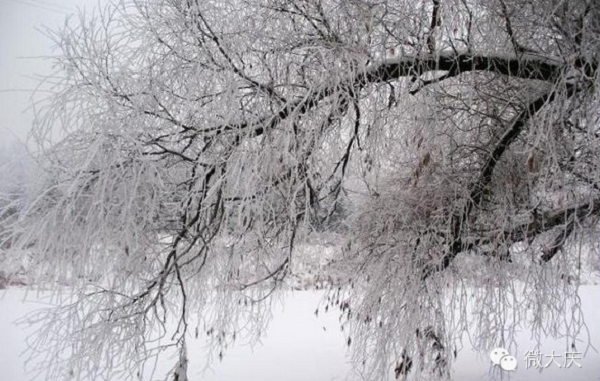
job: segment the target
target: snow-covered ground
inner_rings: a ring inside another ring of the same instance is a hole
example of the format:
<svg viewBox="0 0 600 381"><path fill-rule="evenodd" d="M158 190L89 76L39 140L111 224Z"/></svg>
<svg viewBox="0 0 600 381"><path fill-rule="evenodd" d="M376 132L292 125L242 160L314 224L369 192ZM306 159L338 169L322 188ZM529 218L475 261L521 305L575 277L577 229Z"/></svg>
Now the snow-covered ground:
<svg viewBox="0 0 600 381"><path fill-rule="evenodd" d="M252 347L240 344L229 349L222 361L214 361L207 371L202 370L206 362L206 349L200 341L189 342L190 372L190 381L315 381L348 380L357 381L361 378L352 372L344 336L340 331L337 314L331 313L317 316L313 313L323 294L316 291L295 291L289 293L283 304L274 306L272 321L261 343ZM554 364L541 371L531 368L526 370L525 351L534 348L535 344L529 332L520 332L518 353L513 353L518 362L518 370L508 373L492 367L487 353L477 353L468 347L468 340L459 354L453 368L453 379L462 381L477 380L555 381L562 380L577 381L600 380L600 354L591 349L583 359L577 360L581 368L574 365L567 369L560 368ZM15 325L14 321L27 313L43 306L39 298L32 293L27 294L23 288L11 288L0 292L0 380L23 381L30 379L24 370L24 358L20 355L26 348L25 340L26 334L24 327ZM592 342L596 347L600 346L600 285L587 285L580 288L582 303ZM564 354L567 350L564 340L546 339L539 349L542 354ZM157 375L173 366L174 360L158 365ZM154 379L164 379L157 376Z"/></svg>

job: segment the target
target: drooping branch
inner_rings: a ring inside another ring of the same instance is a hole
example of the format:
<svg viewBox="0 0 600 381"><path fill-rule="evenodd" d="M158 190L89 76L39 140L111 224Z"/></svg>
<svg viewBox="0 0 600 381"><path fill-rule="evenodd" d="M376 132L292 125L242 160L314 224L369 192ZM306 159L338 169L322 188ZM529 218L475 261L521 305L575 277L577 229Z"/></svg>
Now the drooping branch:
<svg viewBox="0 0 600 381"><path fill-rule="evenodd" d="M505 20L506 31L509 36L512 45L514 50L515 54L520 54L522 50L517 42L508 10L507 6L503 0L500 0L500 3L502 14Z"/></svg>
<svg viewBox="0 0 600 381"><path fill-rule="evenodd" d="M427 45L430 53L435 54L436 45L435 36L436 29L441 25L440 10L440 0L433 0L433 6L431 23L427 40Z"/></svg>

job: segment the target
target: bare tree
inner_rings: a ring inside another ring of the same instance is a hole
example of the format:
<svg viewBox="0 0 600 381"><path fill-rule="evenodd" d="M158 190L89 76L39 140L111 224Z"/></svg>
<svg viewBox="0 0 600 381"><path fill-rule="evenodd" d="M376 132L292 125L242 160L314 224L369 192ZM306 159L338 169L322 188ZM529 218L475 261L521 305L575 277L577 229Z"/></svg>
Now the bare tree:
<svg viewBox="0 0 600 381"><path fill-rule="evenodd" d="M259 302L274 292L293 268L305 237L329 225L344 203L353 211L335 237L341 256L331 267L349 281L335 284L338 305L348 296L343 312L351 326L356 359L369 380L395 371L444 376L463 331L475 330L480 348L510 342L510 328L529 320L536 332L563 329L556 323L570 314L577 288L576 274L584 259L575 249L595 246L600 212L598 53L600 49L600 8L594 0L496 0L368 1L274 0L201 2L197 0L122 1L70 23L54 35L58 47L56 92L38 118L37 132L49 176L46 187L34 194L11 231L21 247L34 245L37 280L73 285L80 290L76 302L43 317L46 324L39 346L51 343L67 364L57 360L50 374L64 372L63 365L76 374L103 375L141 361L165 346L149 344L148 339L168 331L167 316L177 316L178 323L169 334L185 361L185 340L200 317L217 343L227 344L244 316L264 317L269 308ZM568 335L576 335L583 323L573 314ZM482 311L477 322L465 321L473 305ZM220 302L210 317L201 308L212 301ZM43 341L76 333L69 340ZM253 333L266 322L259 319Z"/></svg>

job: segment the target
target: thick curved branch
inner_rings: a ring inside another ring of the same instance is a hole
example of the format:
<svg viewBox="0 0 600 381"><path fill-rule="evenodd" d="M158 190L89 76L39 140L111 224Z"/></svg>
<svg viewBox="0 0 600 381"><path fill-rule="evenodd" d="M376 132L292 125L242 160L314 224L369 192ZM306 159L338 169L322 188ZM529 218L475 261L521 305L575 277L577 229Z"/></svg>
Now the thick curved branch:
<svg viewBox="0 0 600 381"><path fill-rule="evenodd" d="M566 227L570 224L583 219L593 216L600 216L600 197L591 201L562 209L539 214L533 214L528 222L515 226L504 232L504 237L510 242L514 243L526 240L545 232L561 226Z"/></svg>
<svg viewBox="0 0 600 381"><path fill-rule="evenodd" d="M544 213L532 213L528 217L528 222L516 225L510 228L505 230L499 235L495 232L490 232L486 237L468 240L462 247L462 251L472 250L476 247L492 244L500 238L508 247L516 243L527 241L552 230L557 229L557 233L549 246L542 250L542 255L539 259L543 262L548 262L561 250L569 236L573 233L576 223L593 217L600 218L600 197L565 208L548 211Z"/></svg>
<svg viewBox="0 0 600 381"><path fill-rule="evenodd" d="M423 275L423 279L425 279L435 272L442 271L447 268L459 253L472 248L473 244L466 243L463 239L464 230L475 206L481 203L493 178L493 174L497 164L511 145L525 128L530 119L535 115L548 103L553 101L557 94L557 90L551 90L531 102L515 119L513 123L506 131L496 144L483 167L477 180L470 184L471 191L464 207L461 212L456 213L452 216L450 229L452 236L447 252L442 258L441 263L428 266L424 269ZM567 96L570 97L576 92L571 86L567 91Z"/></svg>
<svg viewBox="0 0 600 381"><path fill-rule="evenodd" d="M301 100L286 104L277 112L254 121L222 125L202 130L202 132L214 132L218 134L229 131L248 131L255 136L262 135L265 130L276 127L282 121L286 119L291 115L303 115L318 105L320 101L338 91L340 87L347 87L359 90L370 84L388 82L403 77L420 75L433 71L446 71L452 73L449 77L472 71L485 71L518 78L547 81L553 83L559 78L565 67L561 62L548 58L528 56L524 55L520 57L510 56L465 53L461 54L449 54L417 56L405 56L388 60L367 67L364 71L360 71L348 76L343 82L337 81L330 83L326 83L314 89L304 96ZM593 70L597 70L597 63L588 63Z"/></svg>
<svg viewBox="0 0 600 381"><path fill-rule="evenodd" d="M369 67L364 75L364 81L370 83L387 81L410 75L421 75L430 71L449 71L458 74L474 71L485 71L518 78L547 81L553 83L561 74L565 67L563 63L553 58L530 55L523 55L519 57L508 55L480 54L462 53L458 54L452 53L443 53L439 55L413 56L405 56L384 61L380 64ZM596 71L598 63L589 63Z"/></svg>

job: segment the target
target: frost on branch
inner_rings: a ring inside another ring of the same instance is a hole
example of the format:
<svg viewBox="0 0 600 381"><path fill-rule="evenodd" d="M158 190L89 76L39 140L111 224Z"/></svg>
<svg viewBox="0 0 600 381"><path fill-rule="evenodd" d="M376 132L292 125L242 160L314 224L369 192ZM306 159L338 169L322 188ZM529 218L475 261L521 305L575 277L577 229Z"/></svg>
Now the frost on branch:
<svg viewBox="0 0 600 381"><path fill-rule="evenodd" d="M528 324L538 333L565 334L573 340L583 326L576 303L578 272L594 250L600 212L598 83L599 9L592 1L382 1L219 1L148 0L119 3L69 22L53 36L58 46L56 91L39 114L35 132L41 148L39 162L44 171L0 236L13 249L8 253L30 252L32 280L57 291L76 290L57 308L32 318L42 323L37 345L55 353L48 376L140 375L148 359L169 348L179 349L183 360L186 338L205 332L219 355L241 333L256 338L268 322L270 300L307 260L308 246L319 236L337 251L324 276L352 334L347 342L365 379L394 376L445 377L465 331L469 331L480 349L510 344L518 324ZM185 361L180 359L176 376L182 380Z"/></svg>

